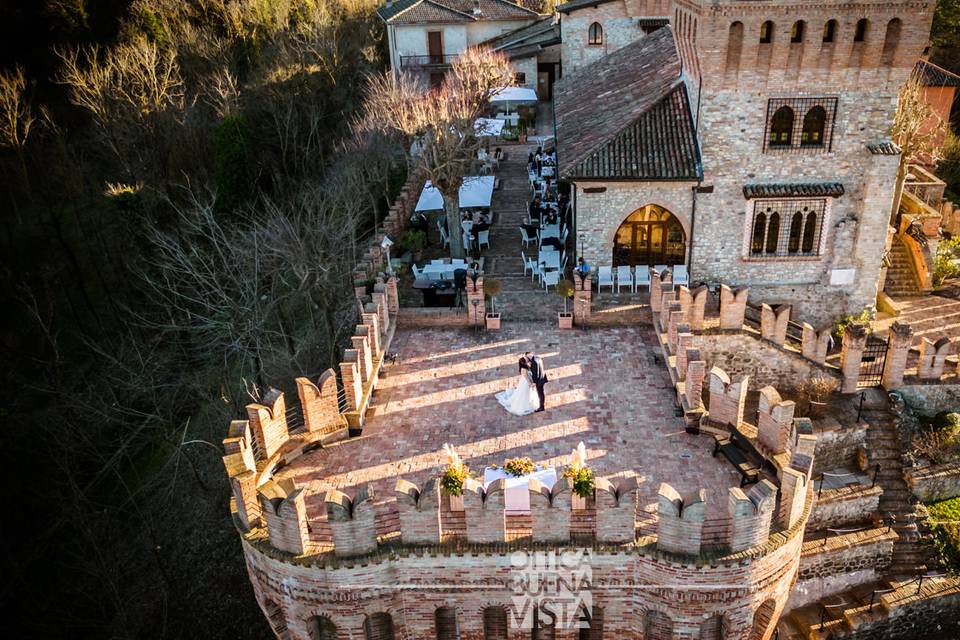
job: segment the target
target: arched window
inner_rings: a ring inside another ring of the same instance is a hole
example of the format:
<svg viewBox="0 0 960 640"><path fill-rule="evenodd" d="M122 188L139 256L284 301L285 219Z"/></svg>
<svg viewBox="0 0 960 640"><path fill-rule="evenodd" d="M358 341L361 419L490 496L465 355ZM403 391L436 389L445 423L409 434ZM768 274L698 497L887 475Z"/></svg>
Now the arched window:
<svg viewBox="0 0 960 640"><path fill-rule="evenodd" d="M856 25L855 30L854 38L854 42L865 42L868 34L869 21L865 18L859 20Z"/></svg>
<svg viewBox="0 0 960 640"><path fill-rule="evenodd" d="M760 43L765 44L773 43L774 24L772 21L766 21L761 25L760 34Z"/></svg>
<svg viewBox="0 0 960 640"><path fill-rule="evenodd" d="M780 216L778 212L772 212L769 217L769 221L766 239L766 254L775 254L777 250L780 228Z"/></svg>
<svg viewBox="0 0 960 640"><path fill-rule="evenodd" d="M744 26L742 22L737 21L732 23L729 29L727 55L726 67L727 71L736 71L739 67L743 41Z"/></svg>
<svg viewBox="0 0 960 640"><path fill-rule="evenodd" d="M578 640L603 640L603 628L604 622L603 609L598 607L594 606L589 614L585 610L581 610Z"/></svg>
<svg viewBox="0 0 960 640"><path fill-rule="evenodd" d="M769 146L774 147L783 147L792 145L792 136L794 121L794 112L789 106L781 106L774 114L771 121Z"/></svg>
<svg viewBox="0 0 960 640"><path fill-rule="evenodd" d="M835 39L835 35L837 26L837 21L832 19L825 23L823 32L822 41L824 43L833 43Z"/></svg>
<svg viewBox="0 0 960 640"><path fill-rule="evenodd" d="M810 254L818 249L814 246L817 233L817 225L818 221L816 212L811 211L807 215L803 234L802 249L802 253Z"/></svg>
<svg viewBox="0 0 960 640"><path fill-rule="evenodd" d="M484 640L507 640L508 636L506 611L503 607L497 606L490 606L483 609L483 618Z"/></svg>
<svg viewBox="0 0 960 640"><path fill-rule="evenodd" d="M791 30L791 43L803 43L804 39L805 27L804 21L800 20L794 23Z"/></svg>
<svg viewBox="0 0 960 640"><path fill-rule="evenodd" d="M767 219L765 213L761 212L755 216L751 242L751 254L760 254L763 252L766 228L766 223Z"/></svg>
<svg viewBox="0 0 960 640"><path fill-rule="evenodd" d="M792 217L789 234L787 251L791 254L795 254L799 251L801 243L801 236L803 224L803 216L801 212L797 210Z"/></svg>
<svg viewBox="0 0 960 640"><path fill-rule="evenodd" d="M394 629L392 617L389 613L382 612L378 612L367 617L364 622L364 634L365 640L395 640Z"/></svg>
<svg viewBox="0 0 960 640"><path fill-rule="evenodd" d="M337 629L333 622L328 618L324 616L314 616L307 620L307 627L310 640L337 640Z"/></svg>
<svg viewBox="0 0 960 640"><path fill-rule="evenodd" d="M588 45L603 45L603 31L602 26L597 22L595 22L590 25L588 32Z"/></svg>
<svg viewBox="0 0 960 640"><path fill-rule="evenodd" d="M460 640L460 634L456 609L455 607L446 606L435 609L435 620L436 640Z"/></svg>
<svg viewBox="0 0 960 640"><path fill-rule="evenodd" d="M881 64L884 66L892 66L900 39L902 27L901 19L895 18L890 20L887 26L883 48L881 55Z"/></svg>
<svg viewBox="0 0 960 640"><path fill-rule="evenodd" d="M804 117L801 142L801 146L818 146L823 145L826 122L826 110L821 106L818 105L811 108Z"/></svg>

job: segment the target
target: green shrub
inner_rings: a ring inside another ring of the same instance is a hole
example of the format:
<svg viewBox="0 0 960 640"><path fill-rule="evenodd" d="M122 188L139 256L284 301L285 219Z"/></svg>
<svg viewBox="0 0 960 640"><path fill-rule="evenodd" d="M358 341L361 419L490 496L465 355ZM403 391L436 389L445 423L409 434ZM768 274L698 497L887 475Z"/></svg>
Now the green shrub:
<svg viewBox="0 0 960 640"><path fill-rule="evenodd" d="M960 522L960 497L954 498L926 505L932 519L939 521L952 522Z"/></svg>
<svg viewBox="0 0 960 640"><path fill-rule="evenodd" d="M852 323L865 323L869 326L870 322L874 319L874 312L869 308L865 308L858 316L850 315L843 317L837 322L836 327L833 333L834 337L839 341L842 337L847 326Z"/></svg>
<svg viewBox="0 0 960 640"><path fill-rule="evenodd" d="M416 229L406 229L400 239L400 244L408 251L415 253L422 251L426 243L426 235L423 231Z"/></svg>
<svg viewBox="0 0 960 640"><path fill-rule="evenodd" d="M952 574L960 573L960 522L938 522L933 525L931 529L933 544L942 568Z"/></svg>
<svg viewBox="0 0 960 640"><path fill-rule="evenodd" d="M934 261L933 285L938 288L946 279L955 278L960 276L960 267L953 263L953 260L960 258L960 237L954 237L940 242L938 246L937 254Z"/></svg>
<svg viewBox="0 0 960 640"><path fill-rule="evenodd" d="M933 429L942 430L957 430L960 426L960 413L946 411L942 411L934 416L930 421L930 425Z"/></svg>

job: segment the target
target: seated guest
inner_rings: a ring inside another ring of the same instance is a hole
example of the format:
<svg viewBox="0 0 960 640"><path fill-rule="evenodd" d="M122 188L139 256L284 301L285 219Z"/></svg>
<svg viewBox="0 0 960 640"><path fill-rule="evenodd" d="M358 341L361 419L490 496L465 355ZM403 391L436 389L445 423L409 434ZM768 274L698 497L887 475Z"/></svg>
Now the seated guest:
<svg viewBox="0 0 960 640"><path fill-rule="evenodd" d="M578 265L576 268L576 273L582 277L586 277L590 272L590 266L581 255L578 259Z"/></svg>
<svg viewBox="0 0 960 640"><path fill-rule="evenodd" d="M532 220L539 219L541 214L541 203L540 196L536 195L533 200L529 205L529 216Z"/></svg>
<svg viewBox="0 0 960 640"><path fill-rule="evenodd" d="M501 148L497 147L494 152L494 156L497 160L501 160L503 157L503 153Z"/></svg>
<svg viewBox="0 0 960 640"><path fill-rule="evenodd" d="M558 216L555 208L550 207L546 212L546 218L545 223L550 225L557 224L558 220Z"/></svg>

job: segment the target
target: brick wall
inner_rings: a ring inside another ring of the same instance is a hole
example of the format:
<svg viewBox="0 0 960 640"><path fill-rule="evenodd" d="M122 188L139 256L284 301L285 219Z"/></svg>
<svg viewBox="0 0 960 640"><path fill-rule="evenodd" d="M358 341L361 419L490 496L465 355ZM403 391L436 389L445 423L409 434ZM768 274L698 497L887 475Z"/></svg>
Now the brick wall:
<svg viewBox="0 0 960 640"><path fill-rule="evenodd" d="M693 343L707 362L708 368L719 367L724 369L734 380L748 374L751 378L751 385L758 386L774 385L782 387L786 381L797 381L807 379L816 374L835 376L834 369L825 368L803 358L799 352L785 350L765 341L758 340L758 335L744 332L728 333L709 330L695 335Z"/></svg>
<svg viewBox="0 0 960 640"><path fill-rule="evenodd" d="M883 490L878 486L873 487L857 485L833 490L823 490L817 499L807 524L808 531L841 527L862 522L874 514L878 513L879 500Z"/></svg>
<svg viewBox="0 0 960 640"><path fill-rule="evenodd" d="M915 496L923 502L933 502L952 498L960 496L960 461L938 465L930 465L904 468L904 475L908 485Z"/></svg>
<svg viewBox="0 0 960 640"><path fill-rule="evenodd" d="M817 540L805 543L801 557L798 578L802 580L817 578L874 568L881 573L890 566L894 543L898 534L885 528L871 529L853 534L829 537L823 545Z"/></svg>
<svg viewBox="0 0 960 640"><path fill-rule="evenodd" d="M462 640L483 639L483 610L491 605L512 608L513 602L508 586L515 574L509 552L492 549L485 552L402 552L377 557L364 563L338 562L322 568L307 564L293 563L265 554L247 540L243 545L250 578L259 601L271 600L282 605L282 614L293 640L309 640L306 622L313 615L324 614L337 626L339 637L363 637L363 618L378 612L390 613L397 638L435 638L434 613L438 607L455 606ZM784 604L798 566L801 537L798 532L762 558L745 563L715 563L697 567L661 562L653 555L594 549L588 557L594 606L604 610L604 638L623 640L655 640L659 637L641 632L657 612L678 637L698 637L712 616L720 614L731 637L749 637L755 612L764 602L773 602L777 612ZM440 588L413 590L390 586L414 581ZM556 637L569 640L577 637L577 631L560 630ZM511 630L509 640L529 637L529 631ZM722 584L737 586L728 590L715 588Z"/></svg>

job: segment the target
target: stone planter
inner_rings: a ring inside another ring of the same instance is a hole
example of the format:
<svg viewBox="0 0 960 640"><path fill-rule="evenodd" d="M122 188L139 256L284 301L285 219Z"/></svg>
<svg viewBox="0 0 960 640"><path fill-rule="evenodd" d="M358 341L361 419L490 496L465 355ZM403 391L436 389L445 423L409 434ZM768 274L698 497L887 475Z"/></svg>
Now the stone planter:
<svg viewBox="0 0 960 640"><path fill-rule="evenodd" d="M808 403L808 411L809 417L823 417L826 413L827 407L827 403L811 400Z"/></svg>
<svg viewBox="0 0 960 640"><path fill-rule="evenodd" d="M587 510L587 498L580 496L575 493L571 493L571 508L574 510Z"/></svg>
<svg viewBox="0 0 960 640"><path fill-rule="evenodd" d="M559 312L558 317L559 329L573 329L573 314L569 312Z"/></svg>
<svg viewBox="0 0 960 640"><path fill-rule="evenodd" d="M501 327L501 313L486 313L485 324L487 330L499 330Z"/></svg>
<svg viewBox="0 0 960 640"><path fill-rule="evenodd" d="M464 512L464 499L462 493L458 496L448 494L450 511L455 512Z"/></svg>

